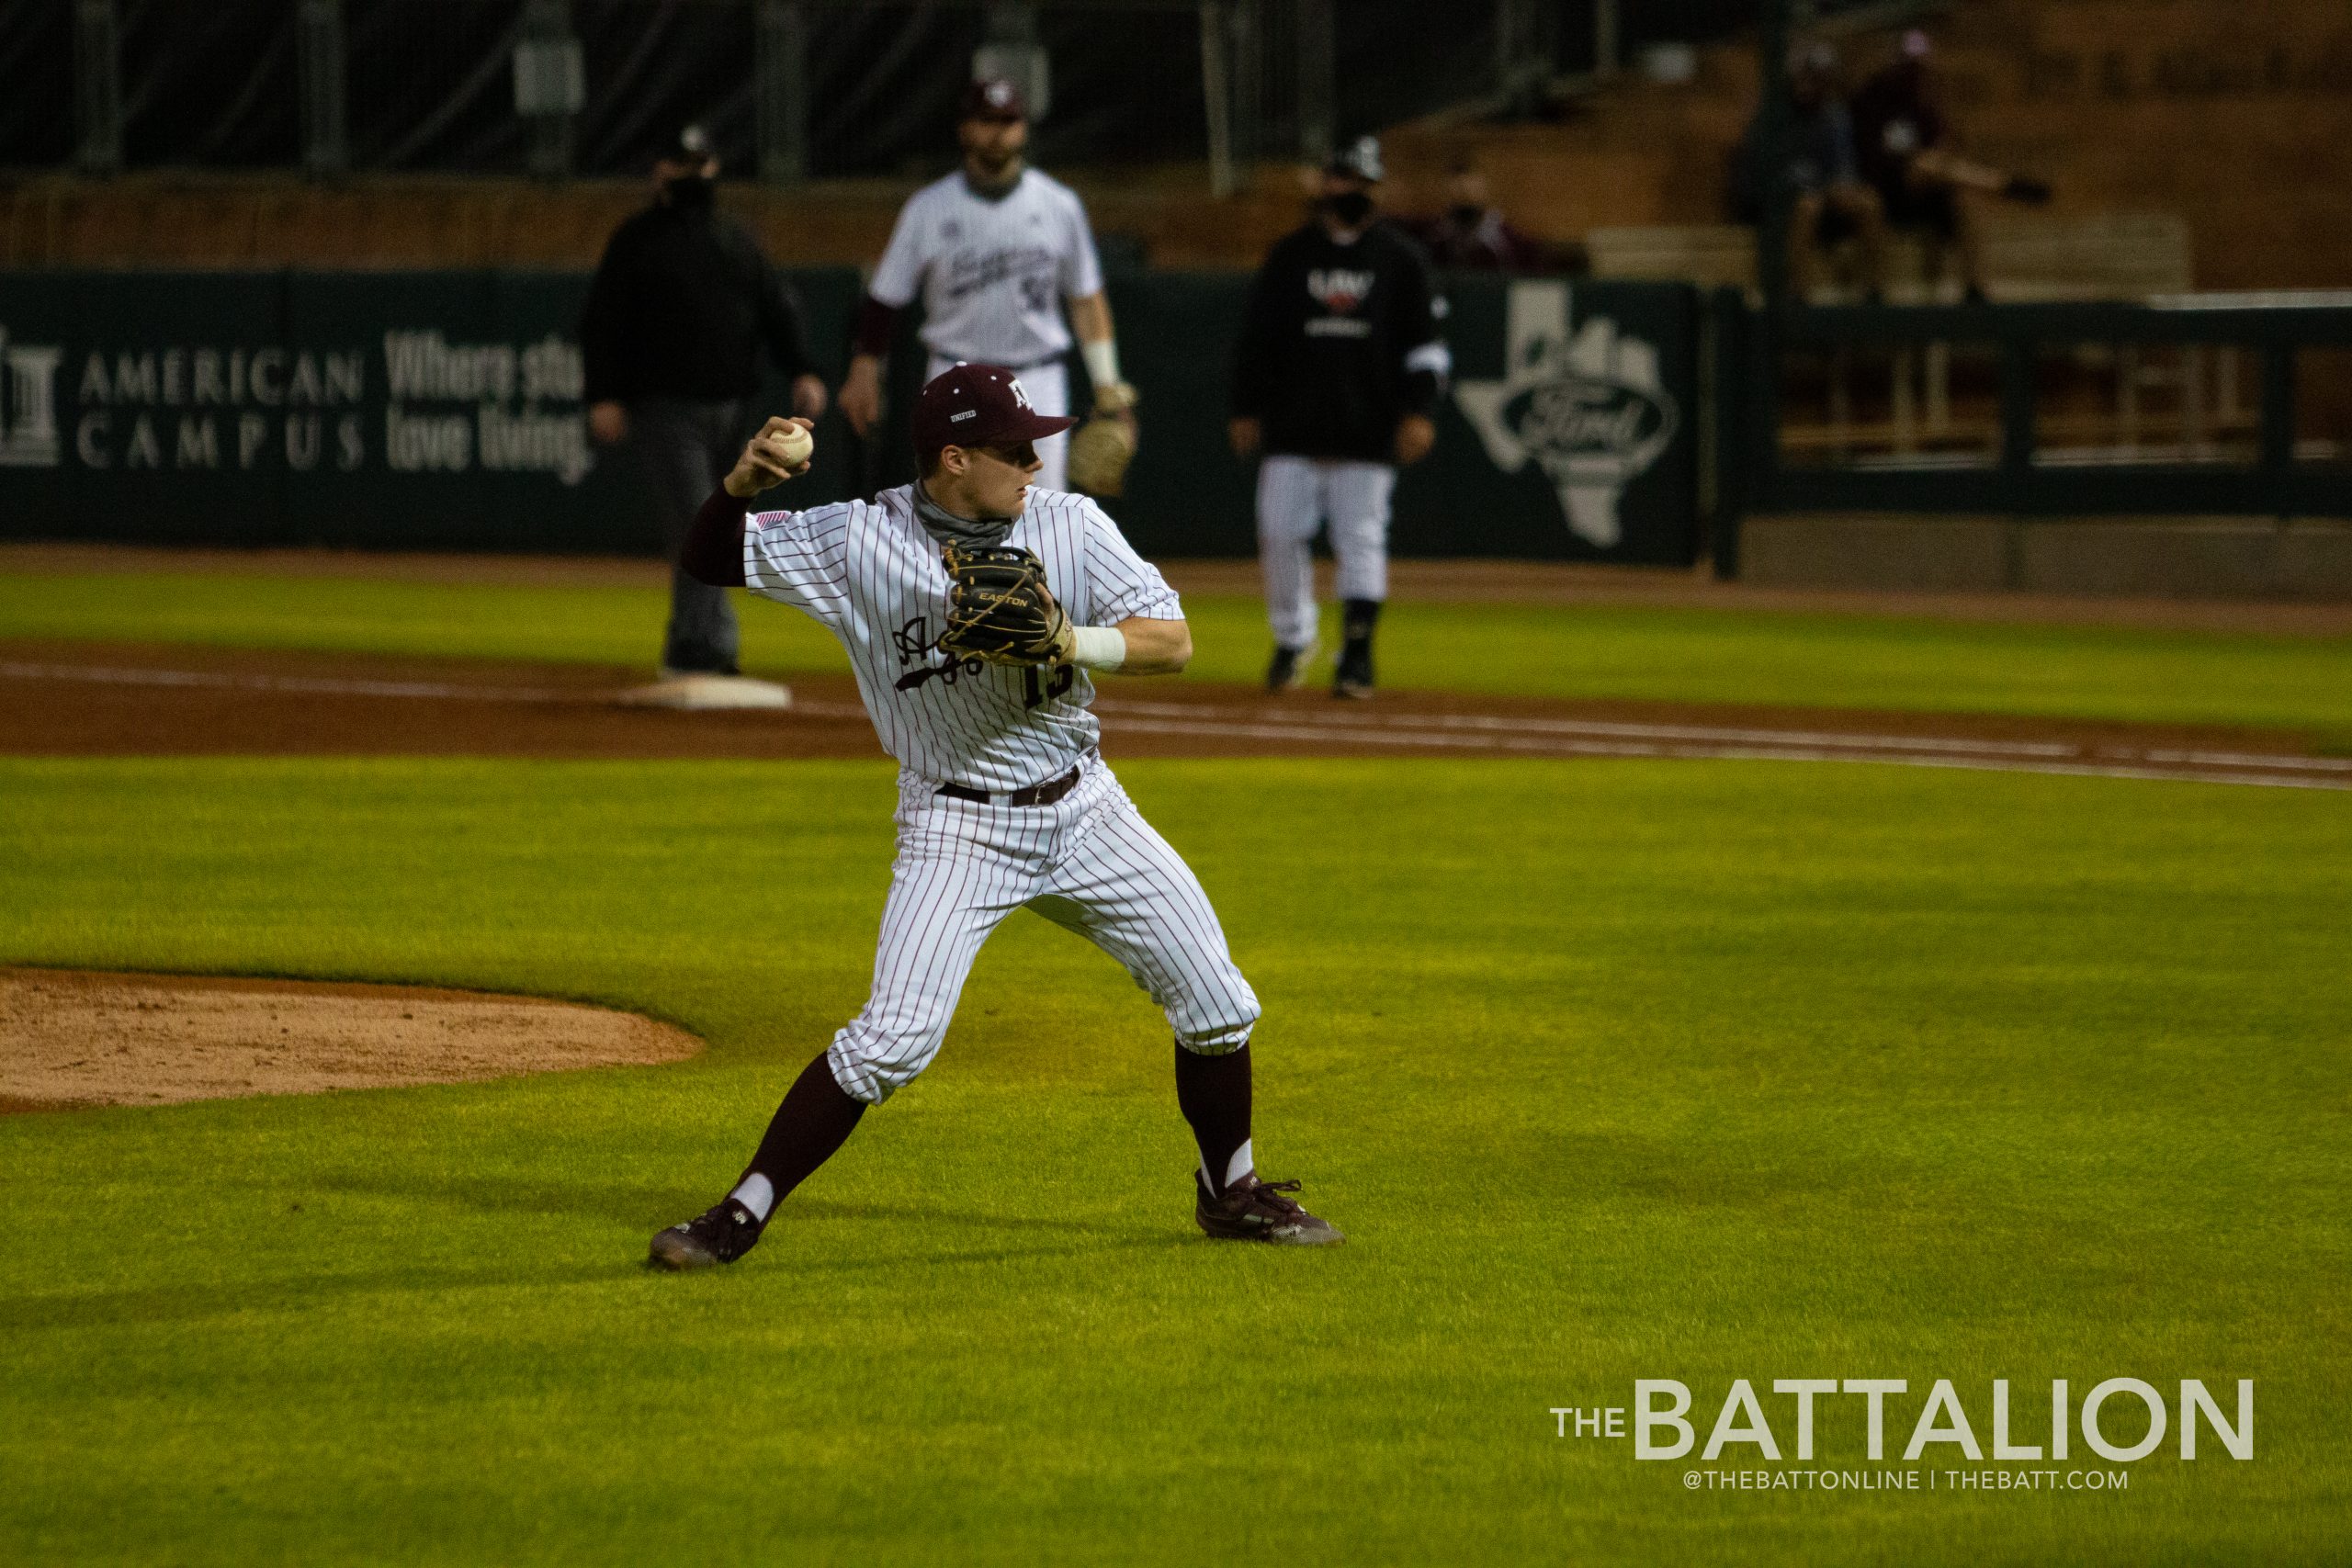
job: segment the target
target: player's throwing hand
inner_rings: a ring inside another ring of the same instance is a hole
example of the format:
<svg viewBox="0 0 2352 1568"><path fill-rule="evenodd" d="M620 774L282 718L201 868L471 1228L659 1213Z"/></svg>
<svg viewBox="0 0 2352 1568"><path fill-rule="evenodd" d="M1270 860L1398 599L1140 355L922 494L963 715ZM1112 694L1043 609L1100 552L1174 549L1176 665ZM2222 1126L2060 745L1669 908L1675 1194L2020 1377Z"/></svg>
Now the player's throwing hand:
<svg viewBox="0 0 2352 1568"><path fill-rule="evenodd" d="M808 419L771 416L748 444L722 484L728 494L746 500L809 470L813 451L812 423Z"/></svg>

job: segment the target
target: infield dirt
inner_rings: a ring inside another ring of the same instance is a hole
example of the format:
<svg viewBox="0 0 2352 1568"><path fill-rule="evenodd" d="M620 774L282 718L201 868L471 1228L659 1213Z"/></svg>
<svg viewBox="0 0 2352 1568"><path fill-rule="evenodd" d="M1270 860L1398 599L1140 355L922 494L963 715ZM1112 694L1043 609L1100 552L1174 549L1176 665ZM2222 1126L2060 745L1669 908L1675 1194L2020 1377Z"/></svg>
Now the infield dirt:
<svg viewBox="0 0 2352 1568"><path fill-rule="evenodd" d="M780 712L677 712L623 702L643 673L616 667L141 644L0 639L0 753L22 755L435 755L610 759L876 758L883 755L847 674L795 677L793 707ZM2313 756L2309 738L2283 729L1600 699L1579 701L1439 692L1383 692L1374 703L1338 703L1316 689L1271 695L1256 688L1189 681L1114 685L1095 701L1108 756L1521 756L1770 757L1792 761L1858 761L2352 788L2352 760Z"/></svg>
<svg viewBox="0 0 2352 1568"><path fill-rule="evenodd" d="M1905 592L1772 588L1715 579L1700 570L1480 558L1398 559L1391 563L1390 597L1396 603L1678 607L1733 611L1783 611L1986 623L2189 629L2319 637L2352 636L2352 603L2096 597L2022 593ZM198 574L560 587L611 586L666 591L671 574L662 560L649 558L361 551L321 547L246 549L139 546L87 542L0 542L0 574ZM1263 583L1254 559L1177 559L1156 562L1181 593L1258 595ZM1325 558L1315 563L1319 599L1336 596L1335 566Z"/></svg>

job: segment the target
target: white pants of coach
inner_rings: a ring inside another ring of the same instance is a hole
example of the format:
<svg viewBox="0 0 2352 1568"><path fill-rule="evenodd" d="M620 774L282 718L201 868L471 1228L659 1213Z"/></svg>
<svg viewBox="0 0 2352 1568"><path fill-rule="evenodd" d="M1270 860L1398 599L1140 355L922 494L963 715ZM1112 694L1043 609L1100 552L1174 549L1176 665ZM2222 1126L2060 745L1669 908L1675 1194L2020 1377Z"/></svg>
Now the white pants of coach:
<svg viewBox="0 0 2352 1568"><path fill-rule="evenodd" d="M1066 361L1057 360L1015 370L1035 412L1044 417L1062 417L1069 412L1069 377ZM1068 431L1034 443L1042 465L1035 482L1040 488L1059 491L1067 489L1067 457L1069 436ZM953 367L956 360L933 354L928 361L925 383Z"/></svg>
<svg viewBox="0 0 2352 1568"><path fill-rule="evenodd" d="M898 854L883 917L871 997L859 1016L837 1033L828 1054L831 1071L845 1093L876 1104L920 1074L936 1056L979 948L1003 919L1023 906L1094 943L1120 963L1161 1009L1181 1044L1204 1055L1227 1054L1246 1043L1261 1010L1255 994L1232 962L1219 919L1191 868L1141 817L1107 765L1091 756L1071 793L1048 806L987 805L935 796L935 784L910 774L901 777Z"/></svg>
<svg viewBox="0 0 2352 1568"><path fill-rule="evenodd" d="M1260 548L1270 624L1277 645L1302 649L1315 640L1317 619L1311 545L1317 529L1327 525L1336 563L1339 598L1385 601L1387 585L1386 542L1396 471L1390 465L1365 461L1312 458L1291 455L1269 455L1260 466L1257 496Z"/></svg>

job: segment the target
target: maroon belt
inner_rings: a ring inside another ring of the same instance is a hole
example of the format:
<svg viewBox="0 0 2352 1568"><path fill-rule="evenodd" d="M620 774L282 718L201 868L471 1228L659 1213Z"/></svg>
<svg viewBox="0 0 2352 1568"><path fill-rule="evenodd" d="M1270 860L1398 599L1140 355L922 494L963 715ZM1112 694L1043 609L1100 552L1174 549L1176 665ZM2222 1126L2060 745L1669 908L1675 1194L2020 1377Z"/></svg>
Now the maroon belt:
<svg viewBox="0 0 2352 1568"><path fill-rule="evenodd" d="M958 799L983 805L998 803L1017 807L1035 807L1051 805L1065 797L1080 782L1083 767L1080 763L1060 777L999 795L951 783L940 784L935 792L936 796Z"/></svg>

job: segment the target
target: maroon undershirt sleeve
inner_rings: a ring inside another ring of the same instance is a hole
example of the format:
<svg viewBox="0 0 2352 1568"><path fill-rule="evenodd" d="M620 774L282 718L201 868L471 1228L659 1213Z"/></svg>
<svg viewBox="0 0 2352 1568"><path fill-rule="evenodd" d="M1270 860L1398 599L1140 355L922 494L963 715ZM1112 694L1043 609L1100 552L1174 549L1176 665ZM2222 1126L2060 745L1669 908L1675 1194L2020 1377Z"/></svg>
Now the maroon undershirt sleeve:
<svg viewBox="0 0 2352 1568"><path fill-rule="evenodd" d="M854 344L857 353L886 358L890 349L898 310L866 295L862 301L854 336Z"/></svg>
<svg viewBox="0 0 2352 1568"><path fill-rule="evenodd" d="M679 566L697 581L713 587L744 587L744 542L750 502L731 495L721 486L702 504L688 532L679 555Z"/></svg>

